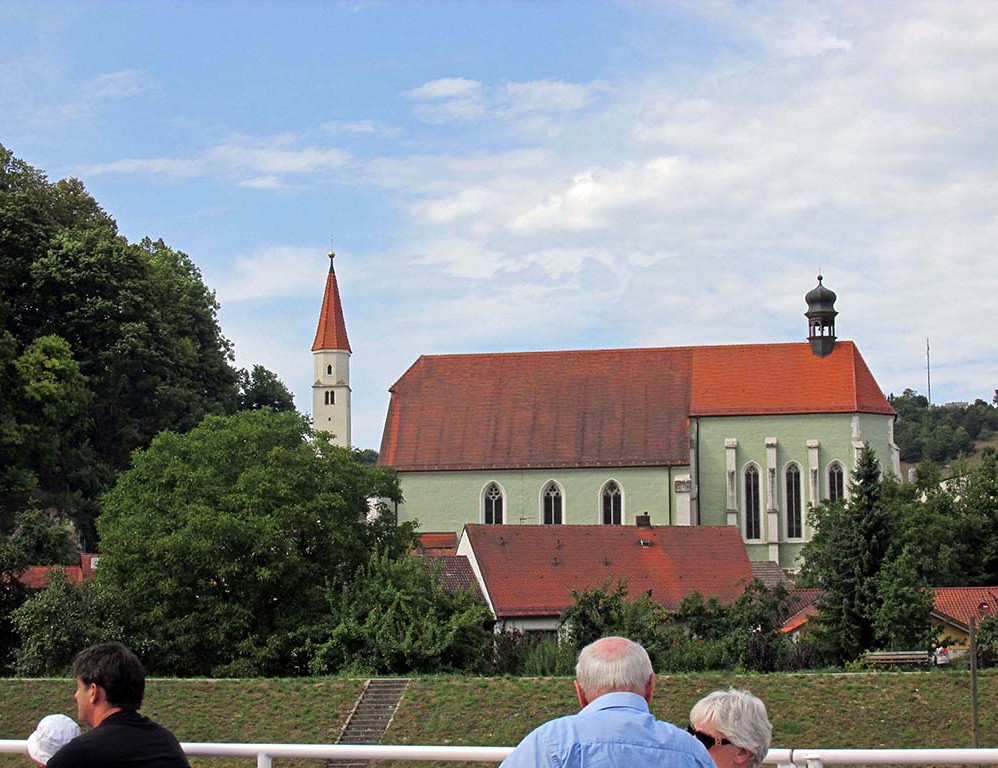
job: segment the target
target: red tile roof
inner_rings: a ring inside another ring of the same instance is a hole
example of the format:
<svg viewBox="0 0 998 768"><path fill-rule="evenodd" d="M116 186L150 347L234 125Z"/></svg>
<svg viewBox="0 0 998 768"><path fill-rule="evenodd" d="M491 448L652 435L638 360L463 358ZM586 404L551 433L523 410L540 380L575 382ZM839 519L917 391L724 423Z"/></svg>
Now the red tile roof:
<svg viewBox="0 0 998 768"><path fill-rule="evenodd" d="M81 565L44 566L34 565L29 565L21 574L17 576L17 580L28 589L42 589L48 586L53 571L57 568L62 568L65 574L67 582L74 585L79 585L93 578L97 560L101 556L97 553L80 553L80 559Z"/></svg>
<svg viewBox="0 0 998 768"><path fill-rule="evenodd" d="M817 615L818 611L814 604L817 597L822 594L824 590L813 588L795 589L790 590L791 601L788 607L788 617L781 626L780 631L784 633L790 633L795 631L807 624L811 617Z"/></svg>
<svg viewBox="0 0 998 768"><path fill-rule="evenodd" d="M574 602L572 591L609 585L612 590L623 579L632 598L646 594L669 611L677 609L682 599L693 592L717 597L724 603L734 602L754 576L738 528L731 526L589 526L497 525L467 524L464 531L482 575L491 602L499 618L561 615Z"/></svg>
<svg viewBox="0 0 998 768"><path fill-rule="evenodd" d="M413 553L427 555L452 555L456 554L457 539L457 534L453 532L426 532L418 534L416 546L414 548Z"/></svg>
<svg viewBox="0 0 998 768"><path fill-rule="evenodd" d="M779 565L779 564L773 561L753 561L751 565L754 576L763 583L765 587L771 589L781 585L789 589L794 585L791 580Z"/></svg>
<svg viewBox="0 0 998 768"><path fill-rule="evenodd" d="M463 555L443 555L439 556L430 556L426 558L429 563L439 568L439 577L442 587L446 592L451 593L461 590L471 590L484 602L478 581L470 564L467 557Z"/></svg>
<svg viewBox="0 0 998 768"><path fill-rule="evenodd" d="M316 334L312 347L312 351L323 350L342 350L351 351L347 335L336 276L334 271L332 254L330 254L330 265Z"/></svg>
<svg viewBox="0 0 998 768"><path fill-rule="evenodd" d="M378 463L404 471L623 466L681 466L689 463L689 416L867 412L894 414L854 344L839 341L830 357L814 357L808 343L643 349L421 356L390 389L392 393Z"/></svg>
<svg viewBox="0 0 998 768"><path fill-rule="evenodd" d="M848 341L838 341L829 357L815 357L807 343L698 347L693 350L693 384L689 413L694 416L865 412L892 415L896 413L883 395L855 345Z"/></svg>
<svg viewBox="0 0 998 768"><path fill-rule="evenodd" d="M979 623L981 619L998 611L998 587L936 587L934 591L934 613L956 625L965 631L969 631L969 622L972 617Z"/></svg>

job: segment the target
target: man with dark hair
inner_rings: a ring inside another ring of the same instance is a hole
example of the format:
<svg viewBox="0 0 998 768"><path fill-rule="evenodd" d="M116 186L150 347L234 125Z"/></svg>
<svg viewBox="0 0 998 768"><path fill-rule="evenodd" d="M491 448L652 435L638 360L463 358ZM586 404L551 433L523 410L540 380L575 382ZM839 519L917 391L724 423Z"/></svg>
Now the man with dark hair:
<svg viewBox="0 0 998 768"><path fill-rule="evenodd" d="M139 658L121 643L111 642L88 647L75 656L72 667L77 686L75 695L79 721L92 729L69 742L48 760L48 768L181 768L190 768L180 744L170 731L138 713L144 696L145 672Z"/></svg>

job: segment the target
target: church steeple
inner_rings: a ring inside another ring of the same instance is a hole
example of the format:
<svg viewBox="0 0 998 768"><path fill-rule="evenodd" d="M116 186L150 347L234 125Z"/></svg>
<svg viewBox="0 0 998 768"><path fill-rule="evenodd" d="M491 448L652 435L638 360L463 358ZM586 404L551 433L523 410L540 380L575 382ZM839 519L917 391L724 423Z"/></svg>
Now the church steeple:
<svg viewBox="0 0 998 768"><path fill-rule="evenodd" d="M823 277L820 273L817 277L818 285L805 295L805 300L808 306L808 311L804 314L808 318L809 328L808 338L814 355L821 357L826 357L831 354L836 341L835 328L835 318L838 313L834 308L836 294L822 284Z"/></svg>
<svg viewBox="0 0 998 768"><path fill-rule="evenodd" d="M329 254L330 263L316 335L312 347L314 370L313 397L313 422L315 430L333 433L336 444L346 447L351 446L351 434L349 360L351 353L334 266L335 253L331 250Z"/></svg>
<svg viewBox="0 0 998 768"><path fill-rule="evenodd" d="M312 346L312 351L325 350L344 350L348 352L352 351L349 345L334 266L335 253L331 250L328 255L330 259L329 268L316 336Z"/></svg>

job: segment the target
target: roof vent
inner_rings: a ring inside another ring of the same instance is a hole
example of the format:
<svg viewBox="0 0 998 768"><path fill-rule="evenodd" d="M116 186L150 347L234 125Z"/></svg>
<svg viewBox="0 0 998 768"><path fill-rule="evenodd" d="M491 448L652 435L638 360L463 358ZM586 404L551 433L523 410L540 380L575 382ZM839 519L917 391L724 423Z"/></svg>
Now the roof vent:
<svg viewBox="0 0 998 768"><path fill-rule="evenodd" d="M609 566L612 562L608 557L604 557L602 562L604 566Z"/></svg>
<svg viewBox="0 0 998 768"><path fill-rule="evenodd" d="M506 544L506 543L503 536L501 535L499 539L499 545L504 547Z"/></svg>
<svg viewBox="0 0 998 768"><path fill-rule="evenodd" d="M643 539L639 539L639 543L642 548L647 548L651 547L652 543L650 539L645 539L641 538Z"/></svg>
<svg viewBox="0 0 998 768"><path fill-rule="evenodd" d="M561 564L557 556L555 556L552 561L552 566L557 566Z"/></svg>
<svg viewBox="0 0 998 768"><path fill-rule="evenodd" d="M637 527L651 527L650 514L646 512L636 516L635 520Z"/></svg>
<svg viewBox="0 0 998 768"><path fill-rule="evenodd" d="M563 546L561 541L562 540L558 539L557 538L555 547L559 549Z"/></svg>
<svg viewBox="0 0 998 768"><path fill-rule="evenodd" d="M982 600L978 606L978 610L981 615L985 615L991 613L991 606L987 600Z"/></svg>

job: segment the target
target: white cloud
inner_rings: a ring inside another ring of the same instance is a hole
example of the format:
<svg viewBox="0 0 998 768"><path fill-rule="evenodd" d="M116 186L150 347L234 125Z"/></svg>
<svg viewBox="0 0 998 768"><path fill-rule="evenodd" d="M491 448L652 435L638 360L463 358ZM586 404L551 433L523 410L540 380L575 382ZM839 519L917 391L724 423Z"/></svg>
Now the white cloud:
<svg viewBox="0 0 998 768"><path fill-rule="evenodd" d="M209 284L214 285L220 303L268 300L285 297L292 297L316 291L316 253L313 247L281 245L265 245L259 247L249 254L236 257L225 269L224 273L210 276Z"/></svg>
<svg viewBox="0 0 998 768"><path fill-rule="evenodd" d="M140 95L148 91L152 85L152 81L146 73L140 70L129 69L101 74L90 79L82 87L82 93L90 99L97 100L123 99Z"/></svg>
<svg viewBox="0 0 998 768"><path fill-rule="evenodd" d="M518 120L526 116L538 116L574 112L585 109L594 101L596 93L605 87L600 83L579 84L555 80L544 80L521 82L508 82L488 86L478 81L462 78L444 78L431 81L405 92L404 96L416 102L416 114L430 121L461 123L486 119Z"/></svg>
<svg viewBox="0 0 998 768"><path fill-rule="evenodd" d="M262 140L237 137L208 149L192 157L160 158L132 158L79 167L78 172L90 176L109 174L131 174L157 176L179 179L215 176L249 188L274 189L286 186L286 176L319 176L341 170L350 160L349 154L337 148L294 146L296 141L293 137L280 136Z"/></svg>
<svg viewBox="0 0 998 768"><path fill-rule="evenodd" d="M405 92L405 96L418 101L431 100L460 99L472 99L480 97L483 89L480 82L464 78L442 78L425 83L418 87Z"/></svg>

